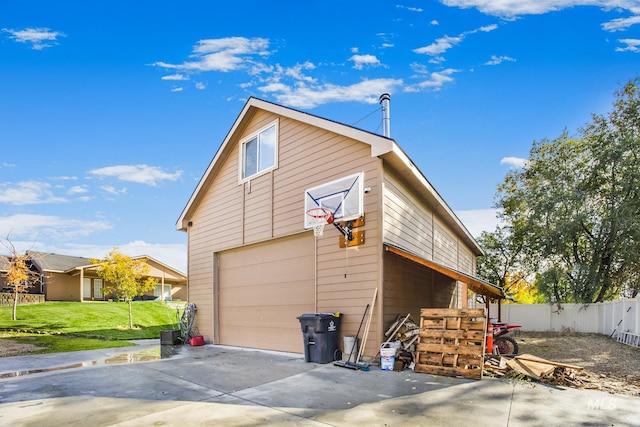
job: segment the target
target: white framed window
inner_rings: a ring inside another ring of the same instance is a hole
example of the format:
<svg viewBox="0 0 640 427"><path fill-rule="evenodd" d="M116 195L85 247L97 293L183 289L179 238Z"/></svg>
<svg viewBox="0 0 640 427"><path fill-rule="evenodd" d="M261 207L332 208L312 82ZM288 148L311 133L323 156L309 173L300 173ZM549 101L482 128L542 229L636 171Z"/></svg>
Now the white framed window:
<svg viewBox="0 0 640 427"><path fill-rule="evenodd" d="M242 141L240 145L240 181L243 182L277 167L278 134L278 123L276 121L258 131Z"/></svg>

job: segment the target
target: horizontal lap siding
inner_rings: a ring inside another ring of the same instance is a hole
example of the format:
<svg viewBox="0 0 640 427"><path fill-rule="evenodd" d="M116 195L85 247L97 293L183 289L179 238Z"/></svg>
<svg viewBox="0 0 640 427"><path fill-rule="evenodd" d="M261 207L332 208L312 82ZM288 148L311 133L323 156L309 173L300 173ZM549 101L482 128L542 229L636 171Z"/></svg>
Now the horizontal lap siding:
<svg viewBox="0 0 640 427"><path fill-rule="evenodd" d="M433 213L426 207L421 205L409 195L409 190L389 176L385 178L384 187L384 242L400 247L428 260L433 259Z"/></svg>
<svg viewBox="0 0 640 427"><path fill-rule="evenodd" d="M464 273L471 275L475 275L476 271L475 266L475 258L469 250L462 246L459 246L458 251L458 270Z"/></svg>
<svg viewBox="0 0 640 427"><path fill-rule="evenodd" d="M380 201L379 162L368 157L359 162L367 161L363 168L365 178L364 187L370 187L370 191L364 195L365 225L357 230L365 231L365 244L346 249L339 247L340 234L334 226L327 226L323 236L318 238L318 309L322 312L342 312L341 325L342 335L355 335L361 321L366 305L371 303L374 291L380 282L381 276L380 254L381 248L381 238L379 230L380 218L379 199ZM383 294L379 290L371 321L367 344L364 350L364 355L371 356L376 355L383 333L379 307ZM336 177L347 175L350 171L336 175ZM343 151L337 154L347 155Z"/></svg>
<svg viewBox="0 0 640 427"><path fill-rule="evenodd" d="M245 244L249 244L265 240L272 237L272 173L268 173L254 179L249 183L244 183L244 215L243 240Z"/></svg>
<svg viewBox="0 0 640 427"><path fill-rule="evenodd" d="M395 320L397 315L410 313L415 321L419 321L420 309L427 307L433 307L435 290L434 271L393 253L385 252L384 257L384 293L385 297L384 304L384 323L387 327Z"/></svg>
<svg viewBox="0 0 640 427"><path fill-rule="evenodd" d="M349 266L345 280L345 250L338 247L338 231L332 226L325 227L325 236L318 238L317 270L318 294L318 312L344 312L342 333L355 334L365 306L370 303L373 292L380 282L381 268L379 260L381 247L380 224L380 159L371 157L370 146L337 134L283 117L278 118L278 167L266 174L252 179L249 192L248 184L238 185L238 144L244 137L274 121L278 116L259 110L238 137L230 141L231 147L222 167L195 212L190 230L189 299L199 305L196 320L212 338L215 305L213 301L213 252L227 251L263 241L267 247L288 236L299 236L310 240L312 250L316 242L311 230L304 231L304 189L358 172L364 171L364 186L372 189L364 196L366 223L363 229L366 233L366 244L349 250ZM314 309L315 294L306 295L304 304L287 284L287 270L277 269L273 272L284 276L265 288L275 292L278 288L293 294L298 302L286 300L276 311L291 307L293 311L300 311L303 306ZM226 272L220 275L219 286L224 289L226 301L219 301L230 307L237 303L242 304L242 285L226 287L231 276ZM219 333L222 338L230 332L222 321L238 322L244 314L252 312L250 308L238 306L232 312L221 313ZM280 340L282 346L289 348L292 339L298 351L303 351L298 342L301 335L296 319L287 331L288 338L274 337L274 342ZM379 317L376 308L369 337L375 337L366 351L372 355L377 352L378 337L382 334ZM265 272L248 263L244 283L265 277ZM263 314L262 322L276 321L271 314ZM305 267L313 278L316 270L314 265Z"/></svg>
<svg viewBox="0 0 640 427"><path fill-rule="evenodd" d="M379 211L380 185L379 181L381 161L377 158L371 158L371 151L368 145L325 130L316 128L284 118L280 122L281 141L280 146L279 169L274 172L274 235L298 232L303 228L304 212L304 190L360 171L364 172L364 187L370 187L371 191L364 196L365 225L362 229L366 235L364 245L349 248L347 255L345 248L339 248L339 232L332 226L326 226L324 235L317 239L318 249L317 274L318 288L317 299L319 312L339 312L343 314L341 321L341 335L348 334L355 335L365 306L369 303L380 280L380 257ZM369 336L370 342L366 352L372 355L376 353L380 332L378 325L378 310L374 310ZM313 234L310 230L305 233Z"/></svg>
<svg viewBox="0 0 640 427"><path fill-rule="evenodd" d="M242 221L243 201L242 186L238 186L238 178L237 147L235 147L229 157L217 175L213 177L211 185L207 187L198 207L190 220L193 224L189 229L188 300L197 306L197 314L194 322L207 341L214 341L214 311L213 288L214 278L213 255L217 248L230 247L240 245L242 241Z"/></svg>
<svg viewBox="0 0 640 427"><path fill-rule="evenodd" d="M384 242L401 248L426 259L472 275L475 271L475 258L470 250L438 216L434 214L431 208L420 203L410 195L410 190L390 175L386 175L384 182Z"/></svg>
<svg viewBox="0 0 640 427"><path fill-rule="evenodd" d="M281 133L279 167L274 173L273 224L275 236L285 235L301 231L304 224L304 191L308 188L361 171L365 171L365 186L372 180L377 179L377 171L375 176L370 176L363 164L369 164L369 173L378 161L370 157L370 146L327 131L319 129L288 119L280 119Z"/></svg>
<svg viewBox="0 0 640 427"><path fill-rule="evenodd" d="M433 261L451 268L456 269L458 268L458 260L457 256L458 252L458 244L456 239L446 226L436 218L434 226L434 252Z"/></svg>

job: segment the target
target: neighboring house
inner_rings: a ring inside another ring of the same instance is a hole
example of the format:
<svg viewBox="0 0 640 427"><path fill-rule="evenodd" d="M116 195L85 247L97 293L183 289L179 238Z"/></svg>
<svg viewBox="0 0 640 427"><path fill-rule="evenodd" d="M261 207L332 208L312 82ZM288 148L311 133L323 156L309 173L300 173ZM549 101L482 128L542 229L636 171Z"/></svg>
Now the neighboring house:
<svg viewBox="0 0 640 427"><path fill-rule="evenodd" d="M41 282L30 290L31 293L39 293L44 294L47 301L81 301L104 300L110 299L112 295L105 295L103 291L104 284L97 274L97 266L91 263L89 258L70 256L48 253L29 251L32 261L32 269L39 273L41 277ZM186 300L187 294L187 279L186 275L148 256L140 256L131 258L145 260L150 267L149 277L157 278L158 284L154 290L149 292L147 296L155 296L162 300L168 300L175 299Z"/></svg>
<svg viewBox="0 0 640 427"><path fill-rule="evenodd" d="M10 265L10 259L8 256L0 255L0 290L4 288L5 286L6 280L6 276L8 272Z"/></svg>
<svg viewBox="0 0 640 427"><path fill-rule="evenodd" d="M383 340L385 330L398 314L410 313L417 321L421 307L466 307L472 291L496 299L503 298L503 289L474 277L477 257L483 254L481 248L446 203L393 139L251 97L237 118L178 219L176 228L188 233L188 299L197 305L196 326L209 342L246 347L301 352L305 349L298 316L306 313L341 312L341 335L355 335L366 307L377 288L377 298L373 307L365 355L374 356ZM326 226L322 236L315 237L313 231L305 228L305 201L307 190L345 177L361 179L364 225L359 225L355 244L341 249L342 233L332 226Z"/></svg>

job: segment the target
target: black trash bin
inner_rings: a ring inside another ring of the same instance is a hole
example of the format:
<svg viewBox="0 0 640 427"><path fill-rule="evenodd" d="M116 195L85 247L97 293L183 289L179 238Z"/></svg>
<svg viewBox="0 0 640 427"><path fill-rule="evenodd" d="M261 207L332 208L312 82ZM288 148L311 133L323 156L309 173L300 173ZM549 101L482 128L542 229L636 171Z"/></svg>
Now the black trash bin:
<svg viewBox="0 0 640 427"><path fill-rule="evenodd" d="M319 363L323 364L333 362L336 358L336 351L339 350L339 331L340 321L339 317L331 313L316 313L312 314L303 314L297 318L300 322L305 348L305 361Z"/></svg>

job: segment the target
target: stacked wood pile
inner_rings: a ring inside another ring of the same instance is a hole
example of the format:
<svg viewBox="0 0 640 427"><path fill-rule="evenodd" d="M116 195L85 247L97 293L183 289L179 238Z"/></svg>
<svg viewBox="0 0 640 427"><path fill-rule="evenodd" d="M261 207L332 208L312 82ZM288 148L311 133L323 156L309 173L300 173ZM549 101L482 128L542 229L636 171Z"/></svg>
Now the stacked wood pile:
<svg viewBox="0 0 640 427"><path fill-rule="evenodd" d="M422 309L416 350L415 371L439 375L478 379L482 378L483 365L486 331L486 318L484 309Z"/></svg>
<svg viewBox="0 0 640 427"><path fill-rule="evenodd" d="M547 360L528 354L523 354L510 359L498 356L492 356L487 358L484 365L485 372L496 377L505 377L509 378L528 377L540 382L555 385L567 385L577 387L583 386L577 375L583 368L578 366L555 362Z"/></svg>
<svg viewBox="0 0 640 427"><path fill-rule="evenodd" d="M413 369L419 330L419 326L413 319L410 314L399 314L385 333L387 340L383 343L381 347L389 347L397 349L395 366L393 370L401 371L407 368Z"/></svg>

